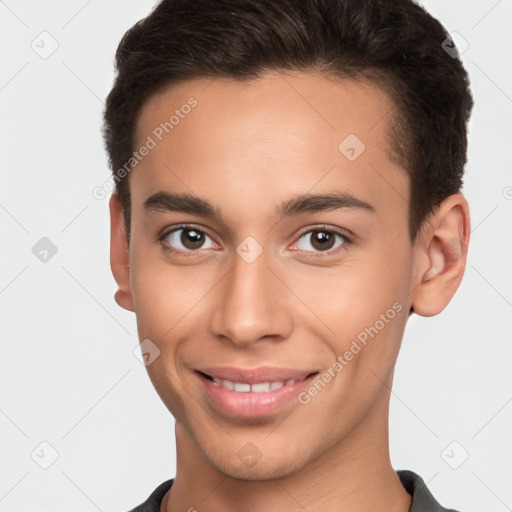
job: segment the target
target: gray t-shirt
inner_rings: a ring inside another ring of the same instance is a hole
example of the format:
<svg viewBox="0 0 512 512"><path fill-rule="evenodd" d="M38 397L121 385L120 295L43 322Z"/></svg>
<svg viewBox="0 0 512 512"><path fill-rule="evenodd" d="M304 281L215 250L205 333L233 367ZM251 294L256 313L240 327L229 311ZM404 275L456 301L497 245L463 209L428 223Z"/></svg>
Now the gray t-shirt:
<svg viewBox="0 0 512 512"><path fill-rule="evenodd" d="M446 509L438 503L428 489L422 478L413 472L408 470L399 470L397 473L403 486L412 497L412 503L409 512L458 512L451 509ZM166 493L172 486L174 479L170 479L158 486L152 493L144 503L143 503L128 512L160 512L160 506L163 498Z"/></svg>

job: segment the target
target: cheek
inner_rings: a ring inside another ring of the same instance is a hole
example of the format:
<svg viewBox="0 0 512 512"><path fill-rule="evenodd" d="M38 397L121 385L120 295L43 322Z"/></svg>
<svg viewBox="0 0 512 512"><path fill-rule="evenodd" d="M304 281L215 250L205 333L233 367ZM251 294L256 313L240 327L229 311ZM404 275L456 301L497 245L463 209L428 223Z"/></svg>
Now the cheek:
<svg viewBox="0 0 512 512"><path fill-rule="evenodd" d="M359 293L354 292L351 302L345 309L346 318L351 319L344 330L343 344L348 356L350 352L356 352L354 370L362 379L378 377L384 380L394 366L398 353L408 317L409 305L409 279L407 258L398 259L393 250L388 256L381 259L383 265L379 267L369 268L366 277L360 281Z"/></svg>
<svg viewBox="0 0 512 512"><path fill-rule="evenodd" d="M334 267L330 268L310 267L295 267L290 274L290 286L301 299L338 336L344 337L355 333L354 329L362 330L367 326L374 323L397 301L405 308L410 289L411 275L411 258L407 251L398 252L391 247L375 248L370 247L347 253L347 257Z"/></svg>
<svg viewBox="0 0 512 512"><path fill-rule="evenodd" d="M410 283L411 253L406 249L397 252L394 246L375 243L375 249L362 251L347 258L345 262L336 269L311 269L296 280L295 292L306 305L310 306L315 315L308 314L306 328L311 330L315 322L318 326L318 337L328 344L333 360L338 356L344 356L352 369L348 372L355 377L359 372L358 367L368 373L368 366L373 368L377 374L381 371L385 373L392 367L397 355L407 319L410 302Z"/></svg>
<svg viewBox="0 0 512 512"><path fill-rule="evenodd" d="M200 273L192 267L171 265L159 252L152 249L145 250L136 248L134 244L131 260L131 288L139 329L143 329L142 334L146 337L160 339L168 338L173 330L187 314L201 299L205 292Z"/></svg>

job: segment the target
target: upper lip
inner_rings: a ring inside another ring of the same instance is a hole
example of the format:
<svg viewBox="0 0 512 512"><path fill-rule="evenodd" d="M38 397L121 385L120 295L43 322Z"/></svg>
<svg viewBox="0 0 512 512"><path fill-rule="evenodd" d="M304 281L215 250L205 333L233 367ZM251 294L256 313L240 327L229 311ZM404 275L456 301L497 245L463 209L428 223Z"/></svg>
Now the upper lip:
<svg viewBox="0 0 512 512"><path fill-rule="evenodd" d="M233 382L247 383L252 384L261 382L276 381L285 381L291 379L298 380L302 380L312 373L316 373L316 370L303 370L291 368L263 366L255 368L244 368L224 366L218 366L214 367L208 367L196 368L196 370L212 377L229 380Z"/></svg>

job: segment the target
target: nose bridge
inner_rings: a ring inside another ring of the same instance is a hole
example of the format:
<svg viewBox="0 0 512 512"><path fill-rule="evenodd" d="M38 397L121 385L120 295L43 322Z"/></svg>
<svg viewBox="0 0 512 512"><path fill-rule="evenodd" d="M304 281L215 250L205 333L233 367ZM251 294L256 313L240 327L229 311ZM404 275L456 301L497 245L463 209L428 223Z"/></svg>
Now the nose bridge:
<svg viewBox="0 0 512 512"><path fill-rule="evenodd" d="M248 345L265 336L286 336L290 327L291 317L283 306L283 285L270 268L269 254L256 246L253 241L247 240L238 245L237 252L233 259L233 266L219 290L218 300L214 307L210 328L213 334L229 338L232 342L238 345Z"/></svg>

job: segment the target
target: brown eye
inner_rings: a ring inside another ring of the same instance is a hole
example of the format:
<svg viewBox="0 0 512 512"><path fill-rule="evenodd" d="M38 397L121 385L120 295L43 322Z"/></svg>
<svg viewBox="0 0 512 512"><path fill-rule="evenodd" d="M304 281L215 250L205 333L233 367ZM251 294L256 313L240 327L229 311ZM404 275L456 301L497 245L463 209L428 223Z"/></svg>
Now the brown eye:
<svg viewBox="0 0 512 512"><path fill-rule="evenodd" d="M182 233L180 237L180 242L186 247L190 249L196 249L200 248L203 243L205 238L204 234L196 230L192 229L181 229Z"/></svg>
<svg viewBox="0 0 512 512"><path fill-rule="evenodd" d="M335 242L335 235L331 233L324 231L313 231L310 237L311 243L314 248L321 251L326 250L332 249Z"/></svg>
<svg viewBox="0 0 512 512"><path fill-rule="evenodd" d="M206 249L215 247L215 243L211 239L211 238L202 231L193 227L181 227L168 232L161 237L161 240L168 246L170 246L172 251L185 253L190 252L192 253L200 249ZM210 241L210 246L205 242Z"/></svg>
<svg viewBox="0 0 512 512"><path fill-rule="evenodd" d="M317 230L312 230L305 233L301 236L296 244L300 250L303 250L307 252L324 252L332 250L333 248L337 248L349 241L347 237L333 230L321 229L315 229ZM301 240L305 240L306 243L300 243ZM339 242L336 246L337 239L339 239ZM309 244L312 249L307 248Z"/></svg>

